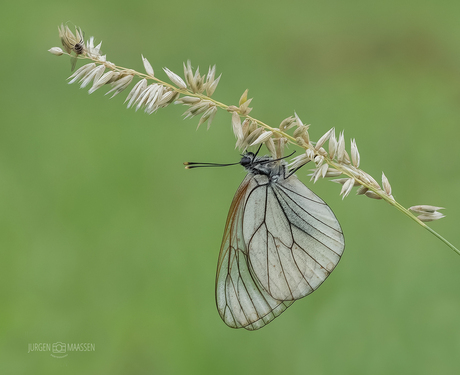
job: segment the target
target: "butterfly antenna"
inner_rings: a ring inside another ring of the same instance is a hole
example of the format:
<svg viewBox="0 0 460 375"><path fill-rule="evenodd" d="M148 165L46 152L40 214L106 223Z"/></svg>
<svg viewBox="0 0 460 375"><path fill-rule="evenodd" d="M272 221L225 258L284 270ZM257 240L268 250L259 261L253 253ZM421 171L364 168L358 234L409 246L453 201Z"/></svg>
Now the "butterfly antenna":
<svg viewBox="0 0 460 375"><path fill-rule="evenodd" d="M254 157L257 156L263 144L261 144L257 150L254 156Z"/></svg>
<svg viewBox="0 0 460 375"><path fill-rule="evenodd" d="M185 165L185 169L190 169L204 167L223 167L235 165L241 164L238 162L239 163L224 164L214 163L210 163L190 162L184 162L183 164Z"/></svg>

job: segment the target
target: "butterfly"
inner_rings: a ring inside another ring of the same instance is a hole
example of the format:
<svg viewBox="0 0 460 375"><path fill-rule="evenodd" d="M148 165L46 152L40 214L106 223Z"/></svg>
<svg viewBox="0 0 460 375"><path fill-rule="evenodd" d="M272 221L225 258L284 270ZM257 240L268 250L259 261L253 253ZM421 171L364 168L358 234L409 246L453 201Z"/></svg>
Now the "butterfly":
<svg viewBox="0 0 460 375"><path fill-rule="evenodd" d="M341 257L344 249L344 236L338 220L328 205L301 182L288 168L284 158L274 159L268 156L258 157L256 153L248 152L243 154L239 163L229 164L197 163L186 163L189 168L209 166L223 166L241 164L246 170L247 174L235 194L227 218L218 261L216 280L216 300L217 308L222 319L229 327L256 330L265 326L282 313L297 300L306 296L316 290L335 268Z"/></svg>

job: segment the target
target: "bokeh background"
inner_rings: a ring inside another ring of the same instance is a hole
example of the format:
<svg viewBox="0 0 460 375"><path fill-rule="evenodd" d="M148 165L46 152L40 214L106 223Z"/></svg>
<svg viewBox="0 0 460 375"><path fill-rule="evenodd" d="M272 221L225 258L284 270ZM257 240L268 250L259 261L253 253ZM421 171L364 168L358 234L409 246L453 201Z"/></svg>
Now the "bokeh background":
<svg viewBox="0 0 460 375"><path fill-rule="evenodd" d="M293 306L271 324L257 332L230 329L219 319L214 300L215 269L227 210L244 173L240 167L185 171L183 161L238 162L228 113L218 113L210 130L196 129L197 119L182 120L183 107L171 106L151 116L129 110L122 104L128 90L110 101L102 89L91 95L66 81L70 73L69 58L52 56L46 50L60 44L56 26L69 20L103 43L103 51L118 65L142 70L141 53L149 59L159 76L164 65L180 74L185 59L203 68L215 63L223 76L214 98L228 104L235 104L246 87L254 98L252 115L275 126L295 111L311 128L311 137L317 139L332 126L357 140L364 169L379 179L383 169L393 186L394 195L403 205L430 204L446 207L446 218L431 225L453 243L460 246L459 222L460 48L460 2L451 0L327 1L194 1L66 2L45 0L40 2L15 1L3 5L0 17L1 40L0 215L0 372L6 374L385 374L452 374L460 372L460 257L434 237L386 203L352 195L342 201L339 186L323 180L312 186L305 169L297 175L330 205L341 222L346 238L346 251L338 267L321 289ZM74 352L61 359L51 357L49 352L28 352L28 343L95 343L95 352Z"/></svg>

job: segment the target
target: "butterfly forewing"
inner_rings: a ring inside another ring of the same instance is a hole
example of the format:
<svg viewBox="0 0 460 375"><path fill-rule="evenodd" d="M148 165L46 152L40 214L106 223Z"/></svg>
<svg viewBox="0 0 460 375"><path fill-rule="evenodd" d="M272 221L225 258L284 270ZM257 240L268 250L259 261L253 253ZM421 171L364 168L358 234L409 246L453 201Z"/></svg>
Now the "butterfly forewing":
<svg viewBox="0 0 460 375"><path fill-rule="evenodd" d="M245 328L249 330L253 330L263 327L289 307L295 301L279 301L270 296L260 284L250 269L248 261L248 253L243 236L243 221L244 207L247 200L247 195L251 193L255 187L255 182L252 175L248 175L241 184L233 200L228 216L222 245L219 257L216 281L216 301L219 312L222 318L227 325L234 328Z"/></svg>
<svg viewBox="0 0 460 375"><path fill-rule="evenodd" d="M330 208L294 176L284 179L281 175L274 180L266 175L248 173L236 193L228 216L219 258L216 282L216 297L219 313L227 325L236 328L259 329L279 315L296 300L302 298L317 289L335 267L340 259L344 248L344 238L338 221Z"/></svg>

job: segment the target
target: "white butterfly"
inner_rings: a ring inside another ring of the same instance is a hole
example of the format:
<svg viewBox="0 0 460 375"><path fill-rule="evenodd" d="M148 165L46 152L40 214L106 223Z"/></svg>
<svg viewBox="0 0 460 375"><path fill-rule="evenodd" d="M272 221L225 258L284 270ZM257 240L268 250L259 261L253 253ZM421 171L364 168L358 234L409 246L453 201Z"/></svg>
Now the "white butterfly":
<svg viewBox="0 0 460 375"><path fill-rule="evenodd" d="M298 180L296 176L288 172L286 163L282 160L269 157L259 157L249 152L244 154L240 162L248 173L236 192L228 214L218 262L216 281L216 304L221 317L229 327L253 330L261 328L278 316L297 300L315 291L332 271L339 261L344 249L344 237L340 226L332 210L316 195Z"/></svg>

